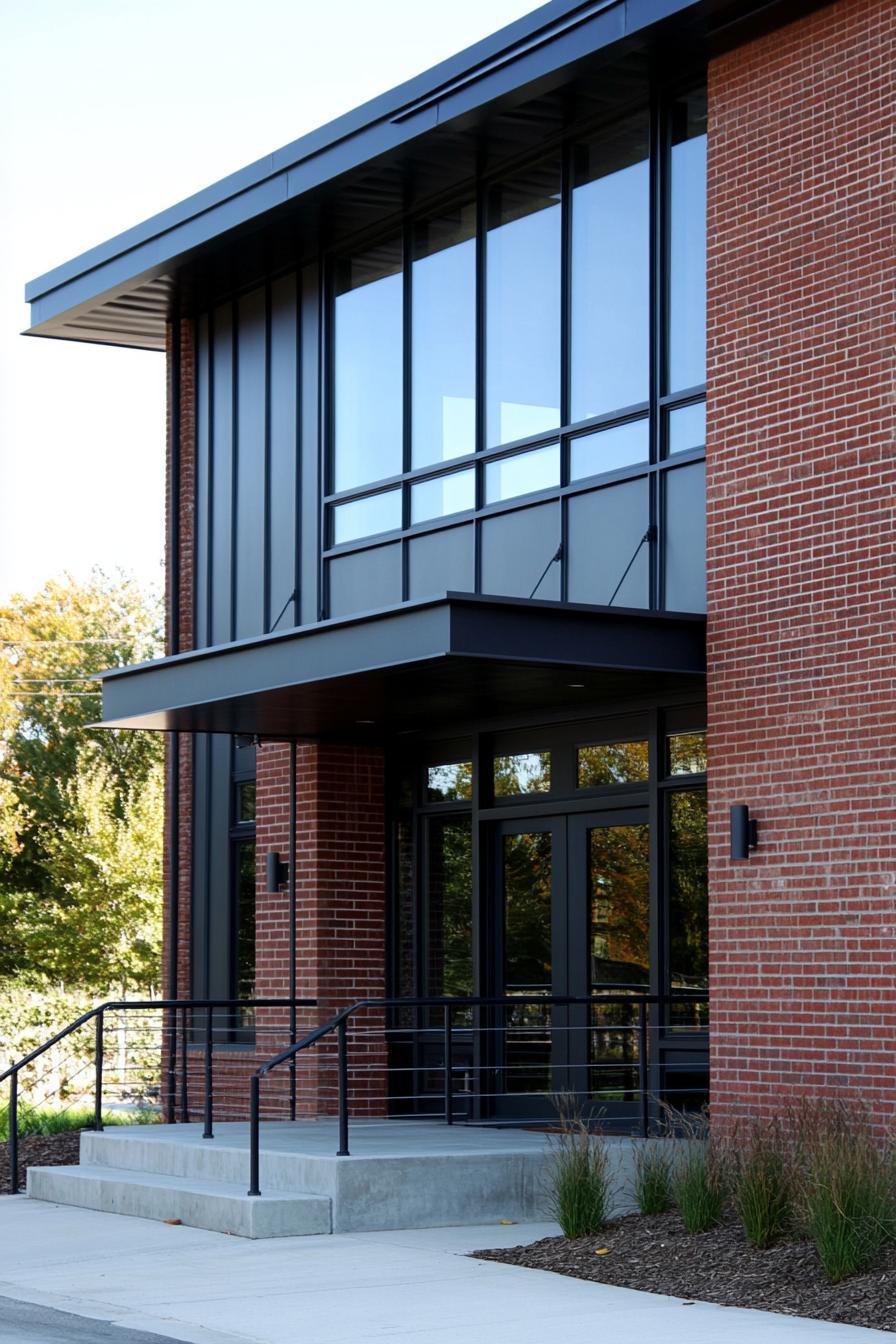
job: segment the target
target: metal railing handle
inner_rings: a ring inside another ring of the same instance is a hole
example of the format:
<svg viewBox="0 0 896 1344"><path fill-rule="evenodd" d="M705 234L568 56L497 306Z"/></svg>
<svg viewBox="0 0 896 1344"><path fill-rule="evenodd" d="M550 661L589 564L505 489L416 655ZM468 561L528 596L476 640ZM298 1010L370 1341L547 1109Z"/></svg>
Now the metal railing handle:
<svg viewBox="0 0 896 1344"><path fill-rule="evenodd" d="M8 1155L10 1167L10 1191L13 1195L19 1192L18 1166L18 1070L10 1075L10 1092L8 1126Z"/></svg>
<svg viewBox="0 0 896 1344"><path fill-rule="evenodd" d="M101 1008L96 1017L95 1054L95 1082L94 1105L94 1129L99 1132L103 1130L102 1107L102 1099L104 1056L104 1012Z"/></svg>
<svg viewBox="0 0 896 1344"><path fill-rule="evenodd" d="M347 1034L347 1019L343 1016L338 1024L337 1030L338 1052L338 1103L339 1147L336 1156L349 1156L348 1137L349 1106L348 1097L348 1057Z"/></svg>
<svg viewBox="0 0 896 1344"><path fill-rule="evenodd" d="M204 1122L203 1139L210 1139L214 1138L213 1127L213 1016L214 1008L210 1004L206 1010L206 1023L204 1065Z"/></svg>
<svg viewBox="0 0 896 1344"><path fill-rule="evenodd" d="M445 1122L448 1126L453 1124L453 1067L451 1005L447 1003L444 1008L444 1073L443 1084L445 1115Z"/></svg>

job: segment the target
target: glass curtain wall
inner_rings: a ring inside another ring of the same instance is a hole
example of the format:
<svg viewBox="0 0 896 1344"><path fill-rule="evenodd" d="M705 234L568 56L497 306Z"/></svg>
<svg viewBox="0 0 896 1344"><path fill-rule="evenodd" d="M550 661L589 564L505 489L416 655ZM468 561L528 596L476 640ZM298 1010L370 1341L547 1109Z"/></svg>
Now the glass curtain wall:
<svg viewBox="0 0 896 1344"><path fill-rule="evenodd" d="M331 271L330 420L324 568L327 615L341 615L452 589L528 597L560 542L564 553L534 594L543 598L690 611L704 609L705 281L705 93L695 90L575 134L533 163L483 181L455 205L405 220L402 233L334 260Z"/></svg>

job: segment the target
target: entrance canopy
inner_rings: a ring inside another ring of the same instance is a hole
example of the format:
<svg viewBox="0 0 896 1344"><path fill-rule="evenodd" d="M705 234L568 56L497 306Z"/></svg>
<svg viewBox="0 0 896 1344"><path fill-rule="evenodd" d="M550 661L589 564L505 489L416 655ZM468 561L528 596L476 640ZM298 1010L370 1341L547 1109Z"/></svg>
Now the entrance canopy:
<svg viewBox="0 0 896 1344"><path fill-rule="evenodd" d="M450 593L444 596L174 656L102 674L103 727L309 738L358 738L532 712L549 712L603 700L701 685L705 672L705 618L701 616Z"/></svg>

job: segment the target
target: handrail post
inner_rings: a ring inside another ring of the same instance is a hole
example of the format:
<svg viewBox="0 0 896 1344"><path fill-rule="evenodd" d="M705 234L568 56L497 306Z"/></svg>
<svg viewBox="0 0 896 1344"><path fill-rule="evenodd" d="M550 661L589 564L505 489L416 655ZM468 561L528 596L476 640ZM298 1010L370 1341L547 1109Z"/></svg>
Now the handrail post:
<svg viewBox="0 0 896 1344"><path fill-rule="evenodd" d="M337 1156L349 1156L348 1137L348 1072L347 1049L347 1026L345 1018L339 1021L337 1029L338 1051L338 1107L339 1145Z"/></svg>
<svg viewBox="0 0 896 1344"><path fill-rule="evenodd" d="M103 1131L102 1108L102 1097L104 1054L104 1012L101 1008L96 1017L95 1030L95 1087L94 1110L94 1130L98 1132Z"/></svg>
<svg viewBox="0 0 896 1344"><path fill-rule="evenodd" d="M648 1044L647 1015L647 1003L643 996L640 1002L639 1027L639 1081L641 1101L641 1127L642 1137L647 1138L649 1131L649 1099L647 1086Z"/></svg>
<svg viewBox="0 0 896 1344"><path fill-rule="evenodd" d="M19 1189L18 1172L18 1071L14 1069L10 1077L10 1082L8 1155L10 1167L10 1194L17 1194Z"/></svg>
<svg viewBox="0 0 896 1344"><path fill-rule="evenodd" d="M250 1080L250 1179L248 1195L254 1197L260 1196L259 1171L260 1125L260 1078L257 1074L253 1074Z"/></svg>
<svg viewBox="0 0 896 1344"><path fill-rule="evenodd" d="M447 1125L453 1125L453 1065L451 1011L451 1005L447 1003L444 1007L444 1087L445 1121Z"/></svg>
<svg viewBox="0 0 896 1344"><path fill-rule="evenodd" d="M185 1007L180 1013L181 1029L181 1069L180 1092L180 1107L181 1123L189 1123L188 1075L187 1027L188 1019L188 1011ZM175 1022L177 1019L177 1010L175 1010Z"/></svg>
<svg viewBox="0 0 896 1344"><path fill-rule="evenodd" d="M204 1124L203 1139L210 1139L214 1137L213 1130L213 1107L212 1103L213 1071L212 1055L213 1051L213 1008L210 1003L206 1010L205 1068L204 1073L205 1090L204 1105Z"/></svg>
<svg viewBox="0 0 896 1344"><path fill-rule="evenodd" d="M163 1010L162 1023L162 1031L164 1036L166 1021L169 1034L166 1051L167 1059L166 1120L167 1124L174 1124L176 1119L177 1082L176 1077L177 1051L177 1025L178 1015L176 1010Z"/></svg>

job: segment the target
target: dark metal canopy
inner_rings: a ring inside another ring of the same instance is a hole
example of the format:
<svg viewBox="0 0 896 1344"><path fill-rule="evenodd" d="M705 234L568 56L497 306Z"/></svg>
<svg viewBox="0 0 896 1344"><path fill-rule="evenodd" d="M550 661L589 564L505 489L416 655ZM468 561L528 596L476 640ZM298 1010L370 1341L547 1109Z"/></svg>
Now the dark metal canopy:
<svg viewBox="0 0 896 1344"><path fill-rule="evenodd" d="M272 737L357 739L524 712L540 712L666 690L702 687L705 670L705 618L701 616L450 593L445 596L185 654L102 674L103 727L245 734Z"/></svg>

